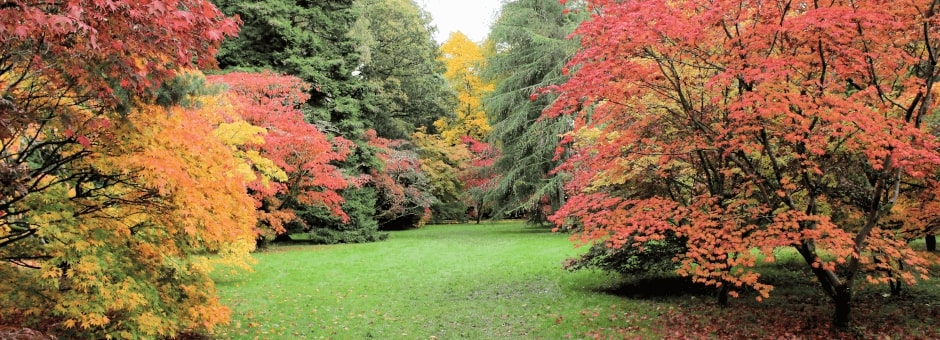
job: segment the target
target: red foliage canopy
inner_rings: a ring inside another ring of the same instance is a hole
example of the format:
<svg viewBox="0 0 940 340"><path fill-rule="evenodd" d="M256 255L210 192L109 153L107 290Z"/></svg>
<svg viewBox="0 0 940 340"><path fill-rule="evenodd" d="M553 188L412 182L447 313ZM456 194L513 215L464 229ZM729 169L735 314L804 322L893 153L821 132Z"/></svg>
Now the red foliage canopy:
<svg viewBox="0 0 940 340"><path fill-rule="evenodd" d="M499 175L491 172L490 169L499 155L499 149L492 145L478 140L469 136L463 136L461 140L470 152L471 156L469 163L468 169L461 174L461 178L464 182L467 188L476 189L484 191L495 183L494 178Z"/></svg>
<svg viewBox="0 0 940 340"><path fill-rule="evenodd" d="M348 184L341 171L329 163L345 159L352 143L340 137L329 138L314 125L306 122L300 108L308 99L310 86L297 77L278 75L271 73L236 73L208 77L209 81L227 85L234 103L240 116L251 124L267 129L264 144L256 147L259 151L287 173L288 181L273 184L273 190L257 180L252 186L259 201L277 196L278 202L270 205L268 213L281 212L265 217L276 233L284 232L282 223L293 218L293 214L288 210L293 204L322 205L343 218L347 218L341 207L343 200L337 191L346 188Z"/></svg>
<svg viewBox="0 0 940 340"><path fill-rule="evenodd" d="M568 68L576 71L569 82L555 89L562 95L547 114L576 114L576 131L567 139L577 152L563 169L575 173L568 190L571 197L554 221L580 226L582 241L606 240L611 247L635 246L673 234L687 241L688 251L677 256L681 273L708 285L756 288L764 298L772 288L758 281L759 274L750 269L761 259L772 261L774 248L791 245L803 256L825 291L837 302L837 325L846 323L854 279L866 269L869 282L915 282L913 274L926 274L927 260L906 246L911 231L924 233L928 207L937 207L935 178L940 161L937 140L924 126L935 109L934 93L940 44L936 1L919 0L901 3L879 0L840 2L754 2L701 0L661 1L588 0L593 17L579 28L583 46Z"/></svg>
<svg viewBox="0 0 940 340"><path fill-rule="evenodd" d="M177 69L192 65L209 66L214 62L213 57L221 40L237 33L237 19L227 18L208 0L160 0L126 1L96 0L32 1L14 0L3 2L0 6L0 52L5 58L29 60L23 67L41 72L46 77L60 79L62 83L110 94L118 84L124 90L138 92L159 84Z"/></svg>
<svg viewBox="0 0 940 340"><path fill-rule="evenodd" d="M384 138L378 136L375 130L368 130L365 134L366 139L371 147L375 148L377 157L383 164L383 169L373 169L370 173L371 182L376 187L378 196L376 216L380 223L399 223L401 218L406 218L405 225L397 228L419 227L431 219L431 205L434 199L429 180L423 170L417 153L407 148L411 144L404 140L392 140Z"/></svg>

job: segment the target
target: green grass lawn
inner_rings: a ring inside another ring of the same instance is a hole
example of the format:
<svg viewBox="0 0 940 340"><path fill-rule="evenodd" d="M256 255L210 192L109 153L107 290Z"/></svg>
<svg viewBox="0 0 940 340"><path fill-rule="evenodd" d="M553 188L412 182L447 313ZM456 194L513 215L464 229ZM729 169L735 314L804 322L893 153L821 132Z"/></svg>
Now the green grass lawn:
<svg viewBox="0 0 940 340"><path fill-rule="evenodd" d="M883 287L860 287L853 315L857 326L849 332L834 332L828 324L831 308L802 263L785 261L760 268L768 282L778 286L767 301L760 303L747 293L732 302L732 308L717 307L712 292L675 277L621 281L618 277L595 271L568 272L561 269L561 261L580 252L568 241L567 236L529 227L517 222L474 225L434 225L415 230L393 232L388 241L369 244L321 246L280 246L255 254L258 262L251 273L234 274L222 269L213 274L223 301L233 309L233 323L216 330L214 336L221 339L436 339L695 338L940 338L940 288L932 282L910 290L901 298L885 297Z"/></svg>
<svg viewBox="0 0 940 340"><path fill-rule="evenodd" d="M557 339L569 336L576 338L601 327L633 325L639 336L651 336L649 323L667 305L654 301L632 301L626 306L622 298L605 293L617 280L601 272L567 272L560 268L562 260L578 253L565 236L511 222L474 225L435 225L416 230L393 232L388 241L369 244L323 246L283 246L255 254L258 262L253 273L233 275L221 271L215 274L220 295L233 311L233 324L215 332L219 338L264 339L312 338L359 339L458 339L526 338Z"/></svg>

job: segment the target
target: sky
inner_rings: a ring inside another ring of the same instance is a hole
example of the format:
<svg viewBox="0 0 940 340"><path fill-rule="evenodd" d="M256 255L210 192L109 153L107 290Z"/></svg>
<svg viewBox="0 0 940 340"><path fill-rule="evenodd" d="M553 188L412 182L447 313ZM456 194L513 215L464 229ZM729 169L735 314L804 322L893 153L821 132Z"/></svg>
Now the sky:
<svg viewBox="0 0 940 340"><path fill-rule="evenodd" d="M490 25L494 20L496 14L500 7L500 0L417 0L418 4L423 6L432 15L433 23L438 29L435 39L438 43L445 41L453 31L460 31L476 42L482 42L488 34Z"/></svg>

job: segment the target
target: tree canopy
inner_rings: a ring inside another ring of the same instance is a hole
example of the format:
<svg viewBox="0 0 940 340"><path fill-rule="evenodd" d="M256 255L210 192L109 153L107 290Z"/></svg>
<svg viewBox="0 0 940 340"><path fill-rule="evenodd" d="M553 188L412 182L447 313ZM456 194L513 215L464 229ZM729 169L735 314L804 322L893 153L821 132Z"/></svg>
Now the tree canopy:
<svg viewBox="0 0 940 340"><path fill-rule="evenodd" d="M233 73L208 77L210 81L226 87L235 112L248 124L264 129L263 140L248 147L243 153L251 162L253 168L260 174L250 187L258 208L262 210L261 218L264 225L258 232L263 238L270 239L288 232L286 227L290 222L298 221L294 210L307 206L318 206L337 216L343 222L349 218L341 209L343 199L338 192L348 187L349 183L338 168L330 162L344 160L353 143L341 137L329 138L314 125L306 122L300 109L310 96L306 91L311 87L297 77L276 75L271 73ZM308 230L313 227L302 222L295 225L302 230ZM242 135L243 131L233 129L230 136ZM274 171L282 171L280 176L266 175Z"/></svg>
<svg viewBox="0 0 940 340"><path fill-rule="evenodd" d="M471 40L461 32L453 32L448 39L442 45L440 58L446 66L446 71L444 75L451 87L457 94L457 105L453 116L439 118L434 124L444 140L454 144L458 144L465 135L478 140L482 140L489 132L490 128L483 106L483 99L493 90L494 84L483 79L482 74L485 64L484 48Z"/></svg>
<svg viewBox="0 0 940 340"><path fill-rule="evenodd" d="M524 216L536 223L550 222L592 249L566 264L569 268L596 266L626 273L665 268L717 290L721 305L744 291L766 300L773 290L756 266L774 262L779 248L793 249L834 307L833 325L849 326L856 286L887 284L893 293L930 278L938 257L912 249L910 240L936 233L940 203L940 127L936 103L940 33L937 0L890 0L745 2L722 0L505 0L487 41L475 42L458 31L438 46L430 15L414 0L261 1L233 0L53 1L0 1L0 297L0 323L35 326L68 338L174 338L190 333L206 333L229 320L230 312L218 299L210 273L218 264L248 269L255 246L299 236L312 243L373 242L389 236L380 230L417 228L432 220Z"/></svg>
<svg viewBox="0 0 940 340"><path fill-rule="evenodd" d="M245 190L246 177L237 168L242 162L229 151L230 147L212 133L222 117L210 108L211 101L202 107L154 104L163 86L187 68L213 65L213 56L223 38L235 34L237 21L225 17L210 2L195 0L147 2L6 2L0 6L0 174L0 281L0 320L28 325L43 322L71 337L109 336L171 337L185 331L210 329L228 319L228 309L219 303L209 278L208 254L233 263L245 264L252 245L251 230L256 218Z"/></svg>
<svg viewBox="0 0 940 340"><path fill-rule="evenodd" d="M380 137L396 139L407 139L421 126L432 129L434 120L451 114L454 105L455 95L443 76L446 68L438 59L438 47L432 38L433 28L430 23L430 16L412 0L359 0L356 5L361 14L351 33L360 41L359 50L362 58L359 76L374 87L377 91L375 106L379 108L370 119Z"/></svg>
<svg viewBox="0 0 940 340"><path fill-rule="evenodd" d="M750 287L766 299L772 288L752 268L760 261L773 261L775 247L794 247L835 305L834 325L847 326L855 282L915 284L926 272L929 260L906 245L909 239L924 232L924 220L936 203L937 139L921 123L936 110L933 99L936 74L937 21L932 0L900 4L877 1L743 5L736 1L595 1L586 2L596 15L579 27L583 47L568 67L572 80L555 88L559 96L548 116L569 115L575 118L575 131L566 137L574 153L562 167L574 175L566 190L571 197L553 218L556 223L577 225L582 242L603 241L610 247L642 247L644 243L674 236L685 239L686 251L676 254L680 274L731 293Z"/></svg>
<svg viewBox="0 0 940 340"><path fill-rule="evenodd" d="M360 64L360 57L356 50L358 43L347 34L359 16L351 0L306 2L275 0L254 1L232 0L215 0L216 5L227 15L238 15L243 22L242 30L236 38L226 40L217 56L221 69L252 70L268 69L298 77L311 85L309 102L312 110L309 119L313 121L332 122L346 137L355 138L369 127L363 117L368 109L369 92L363 82L352 74Z"/></svg>

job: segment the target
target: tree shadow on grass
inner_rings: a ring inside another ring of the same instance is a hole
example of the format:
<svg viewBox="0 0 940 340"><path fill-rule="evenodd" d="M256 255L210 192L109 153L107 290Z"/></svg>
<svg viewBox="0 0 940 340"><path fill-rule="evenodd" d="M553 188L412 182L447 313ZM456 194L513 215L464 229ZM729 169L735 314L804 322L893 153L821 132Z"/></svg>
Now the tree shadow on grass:
<svg viewBox="0 0 940 340"><path fill-rule="evenodd" d="M806 290L800 295L794 289L788 296L774 295L759 303L751 293L731 301L730 307L722 308L713 303L685 303L679 308L673 309L664 314L658 323L685 338L786 339L796 338L807 339L940 339L940 329L937 329L940 309L917 297L924 293L923 297L936 298L935 294L920 289L898 297L885 296L876 289L866 289L858 293L853 302L852 323L848 329L835 329L831 323L833 308L827 298L818 299L819 295L815 290Z"/></svg>
<svg viewBox="0 0 940 340"><path fill-rule="evenodd" d="M659 276L650 276L631 278L626 278L620 284L610 287L599 288L595 290L602 293L633 299L668 300L672 298L686 297L690 296L703 297L714 296L715 290L700 284L693 283L691 279L673 275L664 274Z"/></svg>
<svg viewBox="0 0 940 340"><path fill-rule="evenodd" d="M553 234L552 227L538 226L533 226L527 225L523 227L515 229L500 231L501 234Z"/></svg>
<svg viewBox="0 0 940 340"><path fill-rule="evenodd" d="M693 283L687 278L666 275L658 277L631 278L616 286L596 290L600 292L634 300L642 299L665 303L670 307L660 314L651 328L665 338L692 339L713 338L726 339L879 339L892 338L915 339L940 339L940 285L929 281L915 287L906 287L901 296L890 296L885 286L859 285L853 302L852 325L849 329L834 329L831 323L833 309L829 301L806 271L795 265L783 264L761 268L763 282L774 284L775 288L769 298L758 301L756 291L743 290L739 298L731 299L729 307L720 307L714 298L717 290ZM617 335L631 329L632 325L622 325L622 329L598 327L598 334Z"/></svg>

